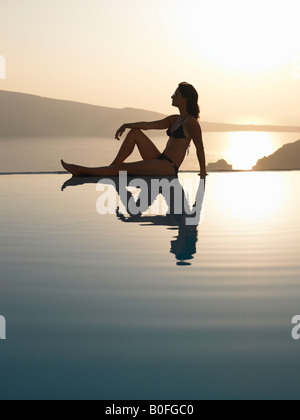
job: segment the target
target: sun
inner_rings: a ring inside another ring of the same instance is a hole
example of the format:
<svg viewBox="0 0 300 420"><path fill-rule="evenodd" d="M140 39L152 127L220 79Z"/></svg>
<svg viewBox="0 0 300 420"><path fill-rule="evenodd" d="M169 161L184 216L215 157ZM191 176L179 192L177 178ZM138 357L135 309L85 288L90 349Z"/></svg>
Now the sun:
<svg viewBox="0 0 300 420"><path fill-rule="evenodd" d="M228 0L226 1L209 1L204 11L204 38L198 40L199 47L210 60L226 69L239 72L266 72L279 67L290 61L294 53L298 51L299 29L298 17L300 16L300 3L293 1L277 2L266 0L241 1L237 0ZM215 22L214 27L208 26L205 22Z"/></svg>
<svg viewBox="0 0 300 420"><path fill-rule="evenodd" d="M197 52L200 60L205 59L220 68L235 72L267 72L290 62L299 51L299 38L300 32L299 28L300 4L299 0L276 1L272 0L226 0L212 0L208 1L196 0L188 0L184 4L184 11L182 7L182 1L172 0L172 6L168 12L171 26L170 31L172 36L176 37L176 28L180 30L180 39L183 46Z"/></svg>
<svg viewBox="0 0 300 420"><path fill-rule="evenodd" d="M275 147L270 133L264 132L235 132L230 134L230 145L225 155L225 159L232 165L234 170L250 170L257 162L261 157L272 155L275 151Z"/></svg>

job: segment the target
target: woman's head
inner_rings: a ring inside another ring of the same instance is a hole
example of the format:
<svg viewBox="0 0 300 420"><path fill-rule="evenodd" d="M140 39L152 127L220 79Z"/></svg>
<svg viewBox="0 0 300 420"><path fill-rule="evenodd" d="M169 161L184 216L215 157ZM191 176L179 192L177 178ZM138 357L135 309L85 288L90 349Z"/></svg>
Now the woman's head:
<svg viewBox="0 0 300 420"><path fill-rule="evenodd" d="M192 115L197 119L199 119L200 115L200 108L198 104L199 95L195 88L191 85L185 82L181 83L180 83L177 90L177 94L180 93L181 98L186 98L186 102L187 108L188 113ZM174 105L176 105L175 102Z"/></svg>

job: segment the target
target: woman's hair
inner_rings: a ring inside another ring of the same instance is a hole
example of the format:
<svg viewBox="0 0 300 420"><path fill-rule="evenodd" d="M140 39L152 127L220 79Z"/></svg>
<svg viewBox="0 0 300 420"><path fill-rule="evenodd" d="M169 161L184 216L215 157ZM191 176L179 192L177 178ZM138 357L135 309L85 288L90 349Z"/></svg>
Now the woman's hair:
<svg viewBox="0 0 300 420"><path fill-rule="evenodd" d="M197 90L191 85L185 82L183 82L179 84L179 90L181 94L184 98L187 98L187 109L189 114L193 115L196 119L200 119L200 108L198 104L199 95L198 94Z"/></svg>

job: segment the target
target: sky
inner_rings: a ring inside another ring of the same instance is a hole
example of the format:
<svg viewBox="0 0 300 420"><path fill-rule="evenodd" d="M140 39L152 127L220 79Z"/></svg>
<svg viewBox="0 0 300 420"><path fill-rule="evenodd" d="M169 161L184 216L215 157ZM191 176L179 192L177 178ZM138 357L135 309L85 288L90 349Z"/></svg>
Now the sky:
<svg viewBox="0 0 300 420"><path fill-rule="evenodd" d="M300 0L183 0L21 0L1 0L0 35L0 89L35 94L47 97L70 100L117 108L134 107L170 114L176 112L171 105L171 97L180 82L185 81L194 85L198 91L202 120L219 122L290 125L300 125L299 113L300 105ZM1 80L4 64L6 78Z"/></svg>

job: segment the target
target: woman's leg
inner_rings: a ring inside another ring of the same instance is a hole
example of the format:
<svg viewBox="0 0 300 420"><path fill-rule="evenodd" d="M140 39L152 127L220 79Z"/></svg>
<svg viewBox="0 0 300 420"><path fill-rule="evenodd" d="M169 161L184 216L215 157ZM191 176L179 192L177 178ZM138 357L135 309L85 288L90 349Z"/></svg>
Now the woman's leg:
<svg viewBox="0 0 300 420"><path fill-rule="evenodd" d="M168 161L152 160L146 160L141 162L129 163L123 163L118 165L106 167L93 168L89 168L76 165L71 165L61 161L62 164L65 169L73 174L73 176L105 176L109 177L118 176L121 171L127 171L128 175L137 176L175 176L176 174L174 169Z"/></svg>
<svg viewBox="0 0 300 420"><path fill-rule="evenodd" d="M132 153L134 151L135 145L137 145L143 160L151 160L156 159L160 156L160 152L154 144L141 130L137 129L132 129L128 134L123 143L117 156L111 165L111 166L115 166L123 163Z"/></svg>

